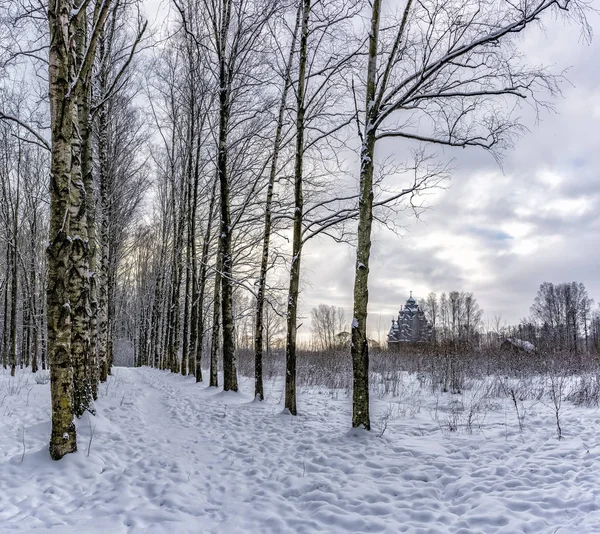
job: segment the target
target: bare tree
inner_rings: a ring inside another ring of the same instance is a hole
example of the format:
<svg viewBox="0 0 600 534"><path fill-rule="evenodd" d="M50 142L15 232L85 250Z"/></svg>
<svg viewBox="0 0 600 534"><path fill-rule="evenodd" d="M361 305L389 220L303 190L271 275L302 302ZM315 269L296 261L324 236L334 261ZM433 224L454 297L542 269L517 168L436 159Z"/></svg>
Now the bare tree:
<svg viewBox="0 0 600 534"><path fill-rule="evenodd" d="M383 139L401 139L429 144L461 147L476 146L497 153L510 145L512 135L521 130L518 120L512 112L513 107L503 104L507 100L529 99L537 108L545 104L538 99L539 92L558 93L557 78L545 69L528 67L512 38L550 12L577 18L587 28L582 14L585 4L576 1L526 0L518 4L488 0L473 2L420 1L406 0L399 21L386 18L383 0L373 0L369 9L368 50L362 116L359 132L361 142L360 163L360 211L354 291L354 315L352 327L352 352L354 379L352 426L370 429L368 373L369 363L367 334L368 280L374 200L373 183L377 142Z"/></svg>
<svg viewBox="0 0 600 534"><path fill-rule="evenodd" d="M302 10L299 2L296 19L289 48L289 53L284 67L283 80L283 86L275 129L275 134L271 159L265 204L265 216L262 253L256 300L255 329L254 340L255 366L255 399L264 400L264 392L262 366L263 352L263 337L265 309L265 300L271 236L273 193L278 170L280 152L283 142L283 132L288 93L291 86L291 74Z"/></svg>
<svg viewBox="0 0 600 534"><path fill-rule="evenodd" d="M292 249L287 306L286 366L285 408L292 416L297 414L296 397L296 340L297 336L302 250L307 241L320 234L330 235L335 238L334 229L340 229L341 235L336 237L341 241L345 240L344 223L356 215L356 207L351 204L355 195L331 195L332 184L331 180L332 172L326 165L326 155L320 144L332 149L335 135L343 131L352 120L352 115L330 110L334 105L344 110L344 97L347 93L342 88L342 81L347 73L355 56L353 49L356 43L346 38L349 32L347 26L358 11L358 2L324 3L302 0L297 74L293 86L296 99L295 114L295 146L293 174L293 212L287 216L292 222ZM320 172L331 179L319 180ZM314 158L310 157L312 150L317 154Z"/></svg>
<svg viewBox="0 0 600 534"><path fill-rule="evenodd" d="M566 349L575 352L579 352L580 338L583 333L583 346L587 352L588 346L588 324L593 302L589 297L585 286L581 283L576 282L555 284L549 282L545 282L540 285L531 308L532 317L541 327L541 337L540 342L545 349L553 351Z"/></svg>
<svg viewBox="0 0 600 534"><path fill-rule="evenodd" d="M427 296L425 309L427 316L427 318L430 323L432 327L433 335L436 336L436 330L439 314L439 305L436 293L431 291Z"/></svg>
<svg viewBox="0 0 600 534"><path fill-rule="evenodd" d="M318 349L324 351L330 351L339 348L339 339L338 335L344 331L345 321L345 314L343 308L337 308L332 305L321 304L311 310L311 326L315 340L315 343Z"/></svg>

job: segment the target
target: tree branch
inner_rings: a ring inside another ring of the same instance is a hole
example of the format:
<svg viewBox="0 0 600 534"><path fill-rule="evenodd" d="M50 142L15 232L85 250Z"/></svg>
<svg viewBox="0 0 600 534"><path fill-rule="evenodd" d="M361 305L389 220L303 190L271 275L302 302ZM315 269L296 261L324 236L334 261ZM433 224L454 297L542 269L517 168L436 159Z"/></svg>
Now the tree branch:
<svg viewBox="0 0 600 534"><path fill-rule="evenodd" d="M39 145L49 151L51 151L50 144L37 132L31 127L26 124L16 117L9 115L0 112L0 120L9 122L13 122L17 124L25 129L30 133L39 141Z"/></svg>

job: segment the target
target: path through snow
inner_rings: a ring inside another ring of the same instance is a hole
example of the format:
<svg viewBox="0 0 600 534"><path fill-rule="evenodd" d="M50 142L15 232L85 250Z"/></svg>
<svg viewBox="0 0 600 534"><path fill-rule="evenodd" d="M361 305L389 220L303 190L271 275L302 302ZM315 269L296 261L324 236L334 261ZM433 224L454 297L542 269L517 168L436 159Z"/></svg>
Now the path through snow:
<svg viewBox="0 0 600 534"><path fill-rule="evenodd" d="M79 452L53 463L47 454L49 390L23 372L15 380L0 372L0 393L12 384L12 395L5 395L0 410L0 532L116 533L312 533L316 532L503 533L520 532L578 534L600 532L600 449L596 437L600 428L600 413L568 406L564 416L567 438L559 442L555 437L550 410L531 413L523 434L504 426L511 414L502 408L487 416L485 432L446 433L424 405L416 414L391 420L385 434L349 433L350 405L347 397L315 392L299 396L300 417L281 415L281 385L270 382L267 403L252 402L252 380L241 380L241 394L227 394L195 383L192 379L154 370L117 368L107 384L102 385L97 416L78 420ZM389 402L375 401L375 417L389 406Z"/></svg>

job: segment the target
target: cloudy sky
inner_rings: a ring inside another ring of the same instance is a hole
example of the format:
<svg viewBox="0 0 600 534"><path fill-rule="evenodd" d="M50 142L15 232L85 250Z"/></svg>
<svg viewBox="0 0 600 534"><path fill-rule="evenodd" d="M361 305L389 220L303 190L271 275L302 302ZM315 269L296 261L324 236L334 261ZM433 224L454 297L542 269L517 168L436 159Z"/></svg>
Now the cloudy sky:
<svg viewBox="0 0 600 534"><path fill-rule="evenodd" d="M388 331L390 321L407 299L410 291L418 298L425 298L430 291L440 293L455 290L473 292L485 313L483 320L491 322L499 314L506 324L513 324L527 316L539 285L545 281L558 282L573 281L583 282L596 302L600 301L600 62L600 35L589 44L582 39L580 28L550 20L542 30L531 28L522 37L521 46L531 64L552 66L554 72L566 71L568 81L562 84L563 97L555 101L555 112L544 112L537 123L533 114L523 109L523 122L529 129L504 156L501 168L491 156L478 149L448 149L439 153L440 161L454 160L456 168L446 190L435 192L427 201L428 210L418 221L406 215L398 221L404 228L401 236L380 228L375 231L371 258L369 324L373 338ZM303 287L301 303L304 320L299 332L301 339L310 337L309 311L320 302L345 307L347 317L351 319L355 249L324 238L308 243L303 252ZM165 0L146 0L146 6L155 24L161 24L170 4ZM395 152L401 160L406 148L389 144L378 154L383 158ZM600 28L600 16L590 15L589 20L593 27Z"/></svg>
<svg viewBox="0 0 600 534"><path fill-rule="evenodd" d="M401 237L379 228L374 236L370 281L370 328L387 330L391 318L405 302L411 289L418 299L430 292L473 291L490 322L497 313L510 325L529 315L529 309L540 283L572 281L584 282L592 299L600 299L600 37L589 44L581 41L579 28L551 22L543 31L528 32L521 43L531 63L551 65L558 71L568 68L568 82L562 85L564 97L556 102L556 113L544 113L538 123L524 111L525 123L530 129L505 156L502 170L490 156L476 149L450 149L440 154L441 159L454 158L457 166L447 190L440 191L427 200L430 208L419 221L406 217L400 220L406 228ZM352 308L354 249L323 240L307 247L303 258L307 282L303 297L305 309L323 302L345 307L349 316ZM590 21L599 29L600 18L592 17Z"/></svg>

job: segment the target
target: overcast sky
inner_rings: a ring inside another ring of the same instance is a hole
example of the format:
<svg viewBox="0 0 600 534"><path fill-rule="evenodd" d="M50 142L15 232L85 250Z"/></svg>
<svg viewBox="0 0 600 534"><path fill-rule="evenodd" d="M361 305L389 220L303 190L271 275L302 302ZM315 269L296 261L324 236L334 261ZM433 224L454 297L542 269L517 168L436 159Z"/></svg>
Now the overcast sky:
<svg viewBox="0 0 600 534"><path fill-rule="evenodd" d="M495 315L501 315L506 324L514 324L528 315L539 284L546 282L583 281L591 298L600 299L600 124L600 36L590 44L582 41L578 27L550 22L543 31L532 28L522 37L522 46L532 64L553 65L555 73L567 69L568 83L562 84L563 97L555 101L555 113L543 113L538 124L524 109L524 124L530 129L517 142L515 148L504 155L502 169L489 154L477 149L450 149L440 152L440 162L453 159L457 168L444 191L438 191L428 199L429 210L419 220L406 216L398 220L405 228L401 237L380 227L374 231L370 279L369 327L374 338L378 329L386 333L392 318L404 304L411 290L416 298L425 298L430 291L440 293L455 290L473 292L485 313L484 320L491 322ZM307 244L303 252L303 289L301 297L302 314L307 318L298 332L302 340L311 335L308 318L311 307L323 303L344 307L351 320L355 249L324 238ZM149 13L158 13L155 24L163 18L169 3L165 0L146 0ZM379 157L395 152L402 158L406 147L389 145L379 152ZM592 25L600 29L600 16L590 16Z"/></svg>
<svg viewBox="0 0 600 534"><path fill-rule="evenodd" d="M450 149L439 155L441 159L454 157L458 167L445 191L441 191L428 200L429 209L419 222L406 216L401 221L406 227L402 237L380 229L375 232L370 277L370 329L377 330L381 318L381 328L385 330L412 290L416 298L426 297L428 292L473 291L490 322L497 313L510 325L527 316L540 282L583 281L592 299L600 300L600 62L600 37L590 44L579 41L579 28L551 23L544 32L532 31L524 38L523 47L532 62L555 66L556 71L569 68L567 76L572 85L563 84L564 97L556 102L556 114L544 113L538 125L533 118L524 121L530 129L504 157L502 170L488 154L476 149ZM308 283L303 296L305 309L322 302L345 306L350 317L352 306L354 249L324 240L308 246L304 253L304 266ZM591 21L598 29L600 20L594 16Z"/></svg>

